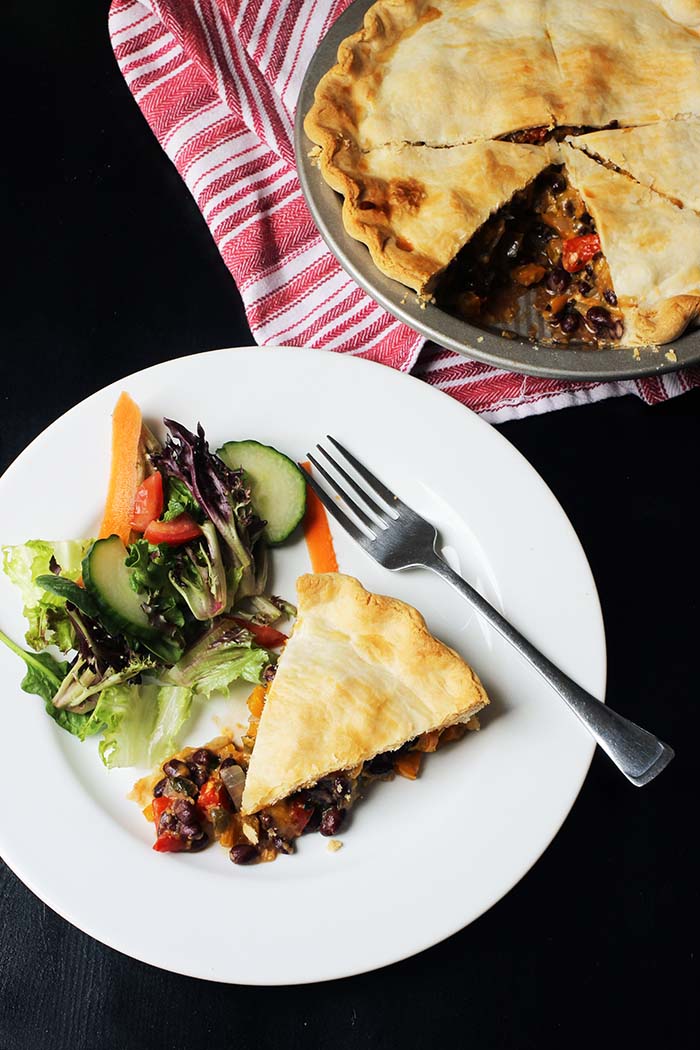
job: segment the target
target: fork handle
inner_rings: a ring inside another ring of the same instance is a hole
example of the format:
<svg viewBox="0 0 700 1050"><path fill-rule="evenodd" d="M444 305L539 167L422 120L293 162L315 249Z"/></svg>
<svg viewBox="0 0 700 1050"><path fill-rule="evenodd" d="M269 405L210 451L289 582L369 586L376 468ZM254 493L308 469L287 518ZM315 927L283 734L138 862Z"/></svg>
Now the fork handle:
<svg viewBox="0 0 700 1050"><path fill-rule="evenodd" d="M647 731L617 713L583 689L549 660L517 630L436 553L426 566L444 579L462 595L548 682L587 728L599 745L628 779L637 786L647 784L657 776L674 757L672 748Z"/></svg>

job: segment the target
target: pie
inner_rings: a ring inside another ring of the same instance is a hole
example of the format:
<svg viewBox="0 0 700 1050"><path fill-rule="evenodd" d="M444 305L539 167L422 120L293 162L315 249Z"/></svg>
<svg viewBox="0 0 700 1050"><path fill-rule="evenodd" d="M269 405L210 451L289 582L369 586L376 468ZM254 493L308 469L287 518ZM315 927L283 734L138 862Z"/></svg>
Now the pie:
<svg viewBox="0 0 700 1050"><path fill-rule="evenodd" d="M348 811L370 781L399 774L415 780L424 754L463 736L468 729L479 728L475 715L490 702L476 674L458 654L431 635L420 613L403 601L367 592L355 578L336 573L303 575L297 582L298 616L271 683L254 691L249 701L251 719L241 747L230 737L221 737L200 749L186 748L170 759L160 771L136 784L132 796L156 824L156 850L198 850L213 837L228 849L235 864L265 861L292 851L295 838L315 829L328 836L336 835Z"/></svg>
<svg viewBox="0 0 700 1050"><path fill-rule="evenodd" d="M700 204L695 168L700 156L700 0L520 0L378 0L366 13L363 27L340 45L337 64L321 80L305 122L324 179L344 197L343 218L347 233L368 246L375 265L384 273L454 313L492 323L510 322L527 294L547 322L553 343L584 339L593 345L635 345L670 341L698 317L700 244L683 260L674 259L667 242L680 230L683 249L692 239ZM597 227L604 209L579 184L588 159L608 174L601 177L617 203L607 209L605 234ZM648 232L638 213L632 231L620 228L642 201L653 212ZM629 280L634 269L645 270L647 279ZM659 256L671 269L659 272ZM612 242L622 250L607 253Z"/></svg>

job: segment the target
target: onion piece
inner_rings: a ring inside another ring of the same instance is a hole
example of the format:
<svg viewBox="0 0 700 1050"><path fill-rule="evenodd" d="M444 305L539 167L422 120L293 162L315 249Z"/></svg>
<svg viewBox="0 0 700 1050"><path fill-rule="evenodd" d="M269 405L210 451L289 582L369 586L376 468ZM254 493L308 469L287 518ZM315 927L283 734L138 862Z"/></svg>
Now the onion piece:
<svg viewBox="0 0 700 1050"><path fill-rule="evenodd" d="M242 797L245 783L245 775L240 766L234 764L226 766L220 770L220 777L230 797L236 811L240 811Z"/></svg>

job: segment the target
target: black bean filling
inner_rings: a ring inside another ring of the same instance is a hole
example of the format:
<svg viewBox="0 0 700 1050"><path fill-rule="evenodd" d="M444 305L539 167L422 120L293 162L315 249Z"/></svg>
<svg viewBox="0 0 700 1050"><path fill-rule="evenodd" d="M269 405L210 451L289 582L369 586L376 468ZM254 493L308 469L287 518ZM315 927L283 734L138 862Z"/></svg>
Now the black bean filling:
<svg viewBox="0 0 700 1050"><path fill-rule="evenodd" d="M550 342L565 345L574 340L594 346L615 343L623 336L624 327L606 261L599 251L575 273L563 267L564 247L571 239L595 234L595 225L580 196L570 184L561 168L553 167L542 173L526 190L515 195L511 202L487 221L447 269L436 292L436 299L443 308L464 318L503 327L515 321L526 295L545 320L551 333Z"/></svg>

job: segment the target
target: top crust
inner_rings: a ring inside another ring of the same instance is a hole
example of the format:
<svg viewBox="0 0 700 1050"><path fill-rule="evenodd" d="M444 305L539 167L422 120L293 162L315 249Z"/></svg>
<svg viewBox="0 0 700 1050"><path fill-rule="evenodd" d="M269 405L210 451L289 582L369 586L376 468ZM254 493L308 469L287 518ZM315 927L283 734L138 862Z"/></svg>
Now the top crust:
<svg viewBox="0 0 700 1050"><path fill-rule="evenodd" d="M698 161L700 157L700 118L688 118L631 128L595 132L569 139L572 145L603 161L610 163L642 184L673 200L700 213L700 179L698 175Z"/></svg>
<svg viewBox="0 0 700 1050"><path fill-rule="evenodd" d="M525 187L550 163L549 151L535 146L496 141L475 143L446 149L407 146L379 148L348 162L347 153L338 160L332 176L332 184L344 193L343 218L345 227L352 236L366 244L376 265L382 272L421 293L430 292L432 282L487 219L519 190Z"/></svg>
<svg viewBox="0 0 700 1050"><path fill-rule="evenodd" d="M570 176L594 218L626 325L626 341L633 345L668 342L677 337L700 313L700 217L690 209L679 207L625 175L607 168L568 144L562 144L561 150Z"/></svg>
<svg viewBox="0 0 700 1050"><path fill-rule="evenodd" d="M456 653L431 635L420 613L401 601L367 592L355 578L334 573L302 576L297 582L299 614L292 636L285 647L261 717L241 803L244 812L252 813L335 771L353 768L381 753L394 750L418 735L468 719L489 702L479 678Z"/></svg>

